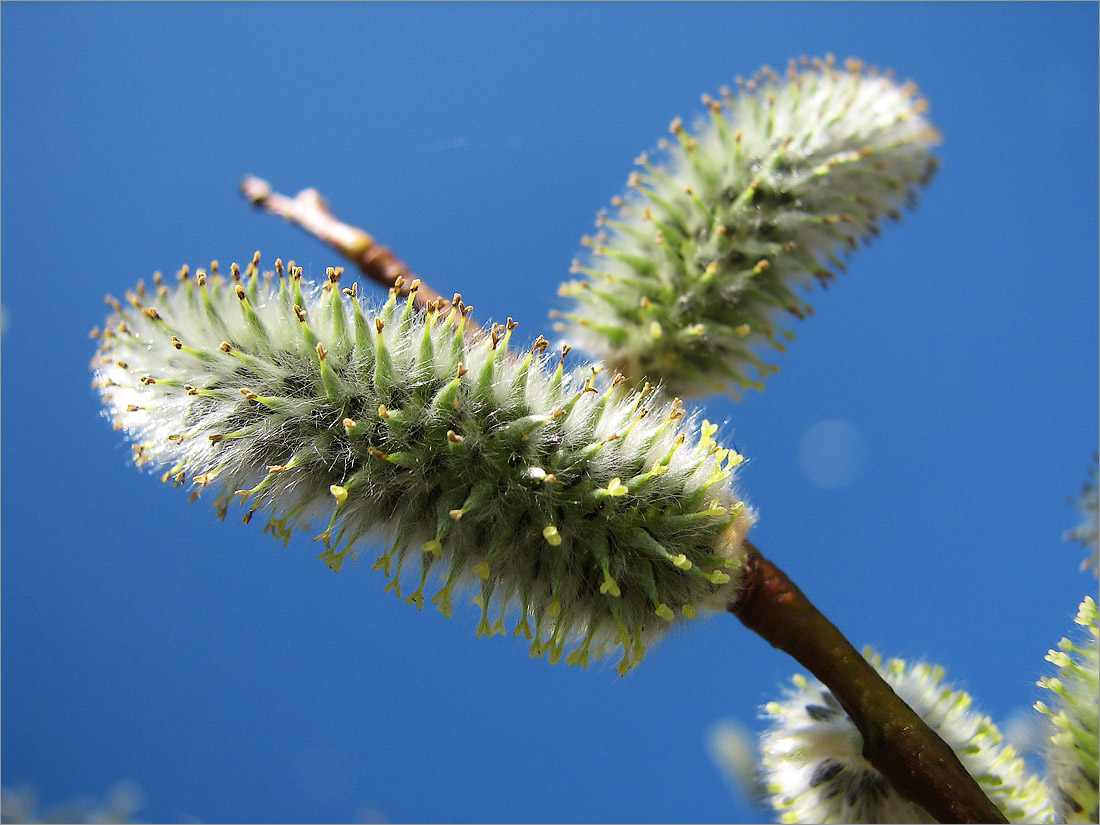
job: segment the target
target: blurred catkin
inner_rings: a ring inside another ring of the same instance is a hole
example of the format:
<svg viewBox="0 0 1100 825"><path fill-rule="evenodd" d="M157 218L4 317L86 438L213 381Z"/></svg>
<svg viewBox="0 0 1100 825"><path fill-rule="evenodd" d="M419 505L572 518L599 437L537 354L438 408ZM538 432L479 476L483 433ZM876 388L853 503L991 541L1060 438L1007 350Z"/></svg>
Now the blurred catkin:
<svg viewBox="0 0 1100 825"><path fill-rule="evenodd" d="M834 696L819 682L797 675L783 700L770 702L765 707L769 725L761 740L762 778L769 800L783 823L933 823L938 821L921 807L901 797L891 785L863 756L863 739ZM970 695L945 683L943 668L923 663L911 665L897 658L887 661L868 651L866 656L897 694L953 749L969 773L1010 822L1028 823L1049 821L1051 803L1045 784L1027 772L1024 762L1004 740L992 720L972 709Z"/></svg>
<svg viewBox="0 0 1100 825"><path fill-rule="evenodd" d="M685 397L763 387L761 380L778 368L765 362L758 351L762 346L783 350L792 334L780 325L786 315L803 318L813 310L796 291L818 281L825 286L843 266L839 255L876 235L884 218L898 218L901 207L914 202L918 187L930 179L936 164L930 150L939 136L924 115L927 106L911 83L902 85L852 59L841 71L830 60L791 62L785 79L766 69L747 83L739 81L737 94L723 88L720 101L703 96L710 115L691 132L677 119L671 124L674 142L661 141L666 156L660 165L642 153L628 182L629 193L612 201L618 215L599 218L600 233L584 242L593 249L588 260L573 265L585 278L564 283L560 291L574 301L559 326L570 338L634 380L662 381L671 391Z"/></svg>
<svg viewBox="0 0 1100 825"><path fill-rule="evenodd" d="M1075 621L1085 632L1080 640L1061 639L1058 650L1050 650L1046 659L1058 668L1058 674L1040 679L1039 686L1050 692L1053 708L1040 701L1034 706L1047 717L1047 743L1045 756L1052 786L1057 822L1072 823L1095 823L1100 821L1100 791L1097 786L1100 763L1098 740L1100 729L1098 699L1100 695L1100 667L1098 613L1096 602L1089 596L1080 605Z"/></svg>

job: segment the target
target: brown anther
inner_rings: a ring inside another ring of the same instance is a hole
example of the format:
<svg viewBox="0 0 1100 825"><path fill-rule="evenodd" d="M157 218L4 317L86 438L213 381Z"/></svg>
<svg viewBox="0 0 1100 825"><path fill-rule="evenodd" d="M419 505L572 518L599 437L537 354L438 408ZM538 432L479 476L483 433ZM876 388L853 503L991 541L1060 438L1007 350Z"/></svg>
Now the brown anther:
<svg viewBox="0 0 1100 825"><path fill-rule="evenodd" d="M256 511L254 507L248 511L242 518L243 524L249 524L253 516Z"/></svg>
<svg viewBox="0 0 1100 825"><path fill-rule="evenodd" d="M374 322L375 322L376 332L381 333L385 326L385 320L380 317L375 317Z"/></svg>
<svg viewBox="0 0 1100 825"><path fill-rule="evenodd" d="M328 352L320 341L316 347L316 352L318 356L319 360L324 361Z"/></svg>
<svg viewBox="0 0 1100 825"><path fill-rule="evenodd" d="M230 269L232 280L239 282L240 280L240 267L236 262L232 262Z"/></svg>
<svg viewBox="0 0 1100 825"><path fill-rule="evenodd" d="M565 414L564 408L559 407L550 414L553 419L557 419Z"/></svg>
<svg viewBox="0 0 1100 825"><path fill-rule="evenodd" d="M761 272L770 268L770 261L767 259L763 259L758 261L754 267L754 271Z"/></svg>
<svg viewBox="0 0 1100 825"><path fill-rule="evenodd" d="M669 130L670 133L678 135L683 131L683 125L682 118L678 117L673 119L670 125Z"/></svg>
<svg viewBox="0 0 1100 825"><path fill-rule="evenodd" d="M198 394L198 389L191 385L187 384L183 386L188 395L192 395L193 396Z"/></svg>
<svg viewBox="0 0 1100 825"><path fill-rule="evenodd" d="M564 344L562 348L561 358L561 362L564 363L565 358L572 349L571 345Z"/></svg>
<svg viewBox="0 0 1100 825"><path fill-rule="evenodd" d="M128 363L121 361L115 361L116 365L122 369L128 369L129 367ZM109 358L108 360L103 363L109 363Z"/></svg>
<svg viewBox="0 0 1100 825"><path fill-rule="evenodd" d="M508 317L506 323L506 330L509 332L513 331L520 324L516 321L515 321L510 317Z"/></svg>
<svg viewBox="0 0 1100 825"><path fill-rule="evenodd" d="M207 486L211 480L211 476L208 474L201 474L193 478L193 482L203 487Z"/></svg>
<svg viewBox="0 0 1100 825"><path fill-rule="evenodd" d="M628 175L627 186L634 188L638 187L641 177L637 171L633 171Z"/></svg>
<svg viewBox="0 0 1100 825"><path fill-rule="evenodd" d="M555 474L549 473L542 479L542 483L546 484L550 484L555 483L557 479Z"/></svg>
<svg viewBox="0 0 1100 825"><path fill-rule="evenodd" d="M306 322L308 314L306 310L295 304L293 306L293 310L299 322L304 323Z"/></svg>
<svg viewBox="0 0 1100 825"><path fill-rule="evenodd" d="M233 347L226 341L222 341L219 345L219 349L224 352L229 353L233 351Z"/></svg>
<svg viewBox="0 0 1100 825"><path fill-rule="evenodd" d="M389 455L378 449L371 444L368 448L369 454L373 457L384 460L389 460Z"/></svg>
<svg viewBox="0 0 1100 825"><path fill-rule="evenodd" d="M182 442L185 437L183 434L170 434L166 436L166 440L174 442Z"/></svg>
<svg viewBox="0 0 1100 825"><path fill-rule="evenodd" d="M135 412L139 410L140 409L137 405L131 404L126 406L126 412Z"/></svg>
<svg viewBox="0 0 1100 825"><path fill-rule="evenodd" d="M283 472L288 468L284 465L269 465L265 468L269 474L275 474Z"/></svg>
<svg viewBox="0 0 1100 825"><path fill-rule="evenodd" d="M174 348L178 350L182 349L182 343L177 336L172 336L171 342Z"/></svg>
<svg viewBox="0 0 1100 825"><path fill-rule="evenodd" d="M245 398L251 401L256 401L259 397L255 392L248 388L241 388L239 391Z"/></svg>
<svg viewBox="0 0 1100 825"><path fill-rule="evenodd" d="M467 374L468 370L460 361L457 368L457 377L460 378L466 374Z"/></svg>
<svg viewBox="0 0 1100 825"><path fill-rule="evenodd" d="M245 291L243 287L239 282L235 286L235 292L237 297L241 300L245 300Z"/></svg>
<svg viewBox="0 0 1100 825"><path fill-rule="evenodd" d="M447 438L449 442L457 444L464 442L464 437L455 433L453 430L447 430Z"/></svg>
<svg viewBox="0 0 1100 825"><path fill-rule="evenodd" d="M261 257L261 253L257 250L254 254L252 259L251 266L258 266Z"/></svg>
<svg viewBox="0 0 1100 825"><path fill-rule="evenodd" d="M357 422L353 419L349 418L343 418L342 424L347 431L351 431L353 429L357 426Z"/></svg>
<svg viewBox="0 0 1100 825"><path fill-rule="evenodd" d="M540 334L532 346L532 352L544 352L548 347L550 342Z"/></svg>
<svg viewBox="0 0 1100 825"><path fill-rule="evenodd" d="M613 433L601 440L600 444L606 444L614 441L620 438L620 433Z"/></svg>
<svg viewBox="0 0 1100 825"><path fill-rule="evenodd" d="M178 280L182 281L186 281L190 276L190 270L189 266L185 264L181 268L177 274Z"/></svg>
<svg viewBox="0 0 1100 825"><path fill-rule="evenodd" d="M398 296L401 294L406 283L405 277L398 275L394 279L392 288Z"/></svg>
<svg viewBox="0 0 1100 825"><path fill-rule="evenodd" d="M139 380L142 384L147 385L151 385L156 384L156 380L149 376L141 376Z"/></svg>
<svg viewBox="0 0 1100 825"><path fill-rule="evenodd" d="M205 286L206 280L207 280L206 273L200 270L197 276L197 284L201 287Z"/></svg>

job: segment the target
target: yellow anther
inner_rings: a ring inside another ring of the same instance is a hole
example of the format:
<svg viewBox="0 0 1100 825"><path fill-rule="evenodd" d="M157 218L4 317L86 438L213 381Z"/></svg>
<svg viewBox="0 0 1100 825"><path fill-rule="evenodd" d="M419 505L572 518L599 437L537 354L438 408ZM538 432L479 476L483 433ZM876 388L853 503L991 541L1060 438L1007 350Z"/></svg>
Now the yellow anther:
<svg viewBox="0 0 1100 825"><path fill-rule="evenodd" d="M617 583L610 575L610 573L605 571L604 576L604 581L600 586L600 590L601 594L607 594L616 597L621 597L621 592Z"/></svg>
<svg viewBox="0 0 1100 825"><path fill-rule="evenodd" d="M488 580L490 573L488 563L484 561L474 566L473 571L483 580Z"/></svg>
<svg viewBox="0 0 1100 825"><path fill-rule="evenodd" d="M670 622L674 619L674 615L671 609L661 602L655 610L656 615Z"/></svg>
<svg viewBox="0 0 1100 825"><path fill-rule="evenodd" d="M733 330L736 335L740 337L746 337L751 331L749 324L745 323L740 325Z"/></svg>
<svg viewBox="0 0 1100 825"><path fill-rule="evenodd" d="M690 619L694 619L697 615L697 611L692 605L686 604L681 607L681 612L684 617Z"/></svg>
<svg viewBox="0 0 1100 825"><path fill-rule="evenodd" d="M338 506L342 505L348 498L348 492L345 487L338 485L331 485L329 489L331 494L335 497Z"/></svg>
<svg viewBox="0 0 1100 825"><path fill-rule="evenodd" d="M465 512L461 509L453 509L449 511L449 516L452 520L457 521L461 520Z"/></svg>
<svg viewBox="0 0 1100 825"><path fill-rule="evenodd" d="M683 570L689 570L693 566L691 561L683 554L679 554L672 559L674 566Z"/></svg>
<svg viewBox="0 0 1100 825"><path fill-rule="evenodd" d="M437 559L442 558L442 546L440 540L436 539L425 542L422 546L422 550L425 552L431 552Z"/></svg>
<svg viewBox="0 0 1100 825"><path fill-rule="evenodd" d="M559 546L562 542L562 538L556 526L550 525L543 529L542 533L545 540L552 546Z"/></svg>
<svg viewBox="0 0 1100 825"><path fill-rule="evenodd" d="M650 334L653 338L657 338L661 337L662 333L662 328L659 322L653 320L649 325L648 330Z"/></svg>
<svg viewBox="0 0 1100 825"><path fill-rule="evenodd" d="M606 490L608 495L614 497L619 497L625 495L629 492L628 488L622 484L621 479L616 477L609 482Z"/></svg>

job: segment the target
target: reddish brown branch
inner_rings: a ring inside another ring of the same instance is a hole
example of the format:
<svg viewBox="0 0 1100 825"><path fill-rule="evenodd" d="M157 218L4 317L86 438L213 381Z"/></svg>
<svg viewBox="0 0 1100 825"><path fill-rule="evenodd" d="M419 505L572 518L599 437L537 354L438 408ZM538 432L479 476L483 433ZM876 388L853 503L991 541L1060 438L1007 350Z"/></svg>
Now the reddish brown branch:
<svg viewBox="0 0 1100 825"><path fill-rule="evenodd" d="M388 289L398 288L399 294L408 295L413 280L418 280L408 267L387 248L380 245L365 231L339 221L333 214L319 192L314 189L305 189L292 199L274 191L268 182L253 176L248 176L241 182L241 190L251 203L298 226L328 244L359 269L366 277ZM422 282L414 294L414 303L422 309L437 301L445 309L451 302Z"/></svg>
<svg viewBox="0 0 1100 825"><path fill-rule="evenodd" d="M884 776L903 797L919 805L941 823L1001 823L1008 822L965 769L951 748L905 703L836 628L780 569L746 542L750 551L747 561L747 590L728 610L771 645L791 655L818 678L839 701L863 737L863 756Z"/></svg>

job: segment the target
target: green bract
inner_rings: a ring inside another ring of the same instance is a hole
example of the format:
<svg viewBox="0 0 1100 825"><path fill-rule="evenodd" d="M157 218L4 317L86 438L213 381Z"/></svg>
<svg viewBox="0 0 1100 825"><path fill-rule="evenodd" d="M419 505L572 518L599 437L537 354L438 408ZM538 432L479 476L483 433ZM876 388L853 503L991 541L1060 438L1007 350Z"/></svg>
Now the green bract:
<svg viewBox="0 0 1100 825"><path fill-rule="evenodd" d="M922 808L902 798L862 754L863 738L837 701L821 683L798 675L783 701L766 704L769 727L761 739L763 777L771 803L784 823L933 823L937 821ZM864 654L896 692L955 752L964 766L1010 822L1030 823L1048 821L1052 807L1047 790L1038 778L1027 773L1024 762L1007 743L991 720L971 709L970 695L943 683L944 669L926 664L907 665L902 659L892 659L883 664L881 656L868 652Z"/></svg>
<svg viewBox="0 0 1100 825"><path fill-rule="evenodd" d="M900 85L852 60L842 72L829 61L804 62L800 71L792 60L786 82L769 70L740 87L738 97L723 89L721 102L703 96L711 116L691 135L677 118L670 127L675 136L664 165L654 165L644 153L629 181L630 194L614 200L619 216L600 219L601 233L586 242L594 249L591 262L573 266L587 278L563 284L562 294L575 298L575 308L564 314L570 336L631 378L664 382L670 391L686 396L763 387L759 379L778 368L765 363L755 350L763 343L781 350L791 334L778 326L785 313L801 318L813 311L794 290L834 278L831 269L844 269L837 254L876 234L883 217L897 218L900 207L915 200L915 189L929 179L936 163L929 150L939 136L922 114L926 107L912 84Z"/></svg>
<svg viewBox="0 0 1100 825"><path fill-rule="evenodd" d="M711 605L721 609L734 597L740 577L740 541L752 518L731 487L731 470L742 458L713 442L714 426L688 418L678 400L667 400L649 386L630 392L620 378L605 380L599 369L566 371L565 355L548 357L544 338L523 354L509 350L512 320L485 333L467 330L461 299L421 311L395 291L376 313L363 308L355 288L339 289L336 269L321 289L304 288L298 268L259 275L258 254L243 279L234 265L232 278L184 270L175 289L159 283L153 295L139 287L126 304L113 301L116 312L104 333L97 379L108 413L132 441L138 463L164 467L163 480L216 490L215 508L223 516L234 497L247 506L246 522L262 510L267 532L284 541L311 516L323 516L321 559L335 570L371 536L388 536L389 545L376 563L400 597L402 569L416 568L407 601L422 608L425 588L433 572L445 581L430 600L449 616L456 589L475 584L482 613L478 634L503 633L507 608L518 606L517 632L533 639L532 653L557 661L570 641L578 642L566 661L583 665L616 645L623 649L622 672L640 661L646 645L679 618Z"/></svg>
<svg viewBox="0 0 1100 825"><path fill-rule="evenodd" d="M1100 680L1100 657L1098 653L1098 614L1096 602L1087 596L1080 606L1075 622L1087 631L1079 644L1063 638L1057 651L1051 650L1045 658L1059 668L1058 675L1042 679L1037 683L1055 695L1055 710L1038 701L1035 707L1049 718L1046 758L1051 783L1056 790L1054 794L1056 821L1068 823L1094 823L1100 820L1100 793L1097 788L1100 765L1098 747Z"/></svg>

